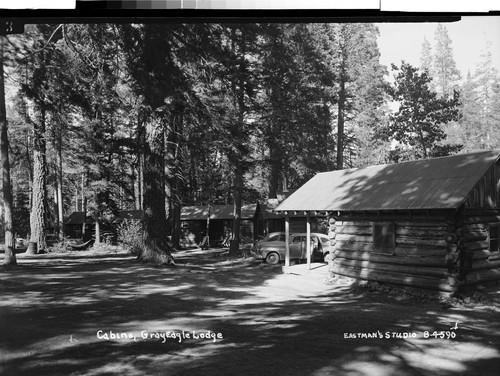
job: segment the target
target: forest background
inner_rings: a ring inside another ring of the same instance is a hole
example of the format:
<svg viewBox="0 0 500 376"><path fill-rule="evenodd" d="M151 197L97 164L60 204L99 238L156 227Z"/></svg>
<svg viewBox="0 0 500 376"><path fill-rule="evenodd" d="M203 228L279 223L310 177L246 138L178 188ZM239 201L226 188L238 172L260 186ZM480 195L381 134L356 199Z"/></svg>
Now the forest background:
<svg viewBox="0 0 500 376"><path fill-rule="evenodd" d="M275 198L285 182L288 188L297 188L318 172L435 157L477 150L500 148L500 76L486 47L475 69L463 77L454 60L452 42L445 25L437 24L433 40L422 40L419 66L400 61L388 67L380 63L377 26L369 23L323 24L319 23L177 24L109 24L26 25L25 34L0 37L2 74L0 104L4 207L2 213L7 250L17 236L27 238L45 250L47 235L63 238L63 221L72 211L82 211L96 220L96 242L100 239L98 226L115 215L118 210L135 209L144 211L141 259L169 263L170 257L166 236L171 234L174 247L179 243L181 207L187 205L234 204L234 229L239 229L240 205ZM239 231L234 230L230 251L238 251ZM14 252L5 261L16 262Z"/></svg>

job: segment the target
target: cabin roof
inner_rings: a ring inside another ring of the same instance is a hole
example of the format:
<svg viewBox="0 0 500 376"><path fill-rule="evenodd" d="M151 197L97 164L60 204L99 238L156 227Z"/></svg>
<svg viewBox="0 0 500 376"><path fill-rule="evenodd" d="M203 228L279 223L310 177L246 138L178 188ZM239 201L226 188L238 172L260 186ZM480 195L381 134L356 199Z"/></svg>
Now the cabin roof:
<svg viewBox="0 0 500 376"><path fill-rule="evenodd" d="M85 213L82 211L78 211L71 213L71 215L65 220L64 224L67 225L75 225L79 224L79 225L83 224L84 219L87 224L89 224L93 223L93 218L90 216L85 216Z"/></svg>
<svg viewBox="0 0 500 376"><path fill-rule="evenodd" d="M91 224L94 223L94 218L88 215L88 213L86 217L84 211L74 211L65 221L65 225L79 225L83 224L84 217L87 224ZM119 210L116 215L114 219L115 222L120 222L126 219L131 219L138 220L142 219L143 214L143 210Z"/></svg>
<svg viewBox="0 0 500 376"><path fill-rule="evenodd" d="M117 217L115 219L116 223L126 219L129 220L142 220L144 212L141 210L119 210L118 213Z"/></svg>
<svg viewBox="0 0 500 376"><path fill-rule="evenodd" d="M186 206L181 208L181 220L185 221L190 220L206 220L208 216L209 212L208 206ZM233 205L210 205L210 219L222 219L233 220ZM258 204L249 204L247 205L242 205L241 210L241 219L251 219L255 218L257 210Z"/></svg>
<svg viewBox="0 0 500 376"><path fill-rule="evenodd" d="M319 173L311 179L278 206L275 211L296 211L300 210L309 211L368 211L391 210L446 209L457 209L465 200L476 184L487 171L500 157L500 151L486 151L415 161Z"/></svg>

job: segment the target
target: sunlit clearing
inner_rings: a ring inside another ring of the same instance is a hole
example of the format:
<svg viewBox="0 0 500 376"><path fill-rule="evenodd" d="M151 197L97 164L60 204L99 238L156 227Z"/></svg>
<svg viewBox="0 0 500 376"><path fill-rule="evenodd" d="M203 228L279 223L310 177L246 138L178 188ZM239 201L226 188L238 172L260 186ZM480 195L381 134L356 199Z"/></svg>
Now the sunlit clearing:
<svg viewBox="0 0 500 376"><path fill-rule="evenodd" d="M238 311L222 310L206 310L204 311L198 312L194 312L193 315L198 316L202 316L202 317L206 316L211 317L225 317L232 316L238 313L236 312Z"/></svg>
<svg viewBox="0 0 500 376"><path fill-rule="evenodd" d="M369 376L380 376L395 375L394 370L394 365L390 364L381 364L373 362L365 361L353 361L343 366L343 375L353 375L360 376L364 375ZM321 373L313 373L313 375L321 375Z"/></svg>
<svg viewBox="0 0 500 376"><path fill-rule="evenodd" d="M136 367L132 364L129 364L124 361L120 361L118 362L111 362L100 367L92 369L86 372L85 376L91 376L111 374L116 374L132 376L139 376L144 374L142 370ZM151 359L147 359L147 361L151 361Z"/></svg>
<svg viewBox="0 0 500 376"><path fill-rule="evenodd" d="M470 362L476 362L481 359L491 359L498 358L500 354L496 349L482 345L471 343L458 343L451 341L444 342L441 340L428 340L411 341L420 343L421 347L415 350L407 348L396 352L410 364L423 369L427 369L432 372L441 371L439 370L454 372L463 371L468 368L463 363ZM429 346L434 345L434 347Z"/></svg>
<svg viewBox="0 0 500 376"><path fill-rule="evenodd" d="M140 287L141 292L149 294L158 293L171 292L176 293L182 290L190 289L191 288L195 286L192 284L186 284L170 286L166 285L152 284L144 284L140 283L139 287Z"/></svg>
<svg viewBox="0 0 500 376"><path fill-rule="evenodd" d="M305 277L287 274L280 274L266 280L262 285L255 286L250 292L251 296L248 295L248 289L246 289L247 294L244 298L238 299L226 299L223 304L225 306L236 306L256 304L262 304L275 302L292 301L300 300L305 298L312 297L317 298L319 293L332 291L332 286L327 285L319 280L313 280ZM232 288L227 286L224 291L244 292L246 290L239 287Z"/></svg>

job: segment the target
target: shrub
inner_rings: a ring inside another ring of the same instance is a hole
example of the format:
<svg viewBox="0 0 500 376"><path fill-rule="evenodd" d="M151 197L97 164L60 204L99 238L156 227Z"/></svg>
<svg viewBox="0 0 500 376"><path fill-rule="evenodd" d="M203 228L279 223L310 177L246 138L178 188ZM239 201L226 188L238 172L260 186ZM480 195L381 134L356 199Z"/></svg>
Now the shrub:
<svg viewBox="0 0 500 376"><path fill-rule="evenodd" d="M124 248L128 249L132 254L137 254L139 253L142 241L142 224L140 220L134 219L125 219L118 227L118 241L123 244Z"/></svg>
<svg viewBox="0 0 500 376"><path fill-rule="evenodd" d="M94 244L92 248L92 251L98 253L112 253L112 252L116 254L118 252L119 248L119 247L106 242L102 242L98 244Z"/></svg>
<svg viewBox="0 0 500 376"><path fill-rule="evenodd" d="M63 238L62 240L54 244L47 248L47 252L52 253L65 253L71 250L71 249L67 240L68 239Z"/></svg>

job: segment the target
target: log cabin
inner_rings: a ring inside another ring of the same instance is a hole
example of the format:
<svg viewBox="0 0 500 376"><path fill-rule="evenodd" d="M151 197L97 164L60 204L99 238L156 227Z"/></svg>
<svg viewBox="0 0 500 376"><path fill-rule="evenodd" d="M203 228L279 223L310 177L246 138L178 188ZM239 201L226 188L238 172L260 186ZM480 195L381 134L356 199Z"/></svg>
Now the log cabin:
<svg viewBox="0 0 500 376"><path fill-rule="evenodd" d="M184 206L181 210L181 236L180 243L183 248L188 248L196 245L201 242L208 229L208 233L210 241L210 246L220 245L224 240L227 231L232 231L233 221L234 216L233 213L234 208L233 205L212 205L208 206ZM240 237L253 240L256 235L256 229L260 214L259 203L242 205L241 210Z"/></svg>
<svg viewBox="0 0 500 376"><path fill-rule="evenodd" d="M208 206L184 206L181 210L181 237L180 241L181 247L186 248L197 246L203 238L202 233L206 233L207 225L207 220L210 215L209 224L209 230L210 246L220 245L224 239L226 229L232 230L233 222L233 205L211 205L209 210ZM273 210L278 203L274 204L266 203L268 204L255 203L242 205L240 229L240 237L253 241L271 232L277 232L284 231L284 222L282 216L276 214ZM290 219L290 228L292 232L305 232L306 227L304 215L297 215ZM314 232L319 230L324 224L314 220L312 224Z"/></svg>
<svg viewBox="0 0 500 376"><path fill-rule="evenodd" d="M319 173L278 206L275 211L285 214L286 222L290 213L304 212L309 215L326 214L329 218L329 236L332 244L329 260L330 273L359 279L452 293L494 281L500 281L500 256L499 245L500 223L500 151L485 151L431 159Z"/></svg>

